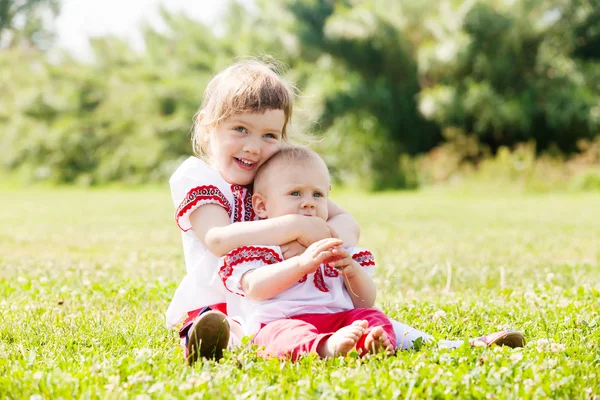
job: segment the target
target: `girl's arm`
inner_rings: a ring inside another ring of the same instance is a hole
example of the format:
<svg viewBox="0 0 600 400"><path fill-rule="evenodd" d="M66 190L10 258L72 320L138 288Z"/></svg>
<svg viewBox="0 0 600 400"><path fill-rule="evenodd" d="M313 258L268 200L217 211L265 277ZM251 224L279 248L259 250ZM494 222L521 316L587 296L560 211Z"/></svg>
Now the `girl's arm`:
<svg viewBox="0 0 600 400"><path fill-rule="evenodd" d="M231 224L229 216L223 207L213 204L207 204L190 213L190 220L192 228L200 241L215 255L219 257L223 256L232 250L245 245L279 245L296 240L309 244L315 241L332 236L331 228L326 222L316 217L309 217L298 215L290 215L264 220Z"/></svg>
<svg viewBox="0 0 600 400"><path fill-rule="evenodd" d="M351 298L355 308L369 308L374 305L376 297L376 287L371 277L363 267L350 256L346 249L339 247L334 250L334 257L339 258L337 261L330 262L329 266L335 268L339 268L341 273L345 278L345 282L346 288Z"/></svg>
<svg viewBox="0 0 600 400"><path fill-rule="evenodd" d="M352 247L356 245L360 236L360 228L356 220L348 213L330 200L328 200L328 206L329 218L327 222L331 228L332 237L337 237L343 240L345 246ZM295 240L280 245L284 259L288 259L296 256L302 254L311 243L304 245Z"/></svg>
<svg viewBox="0 0 600 400"><path fill-rule="evenodd" d="M294 257L279 263L248 271L242 276L241 283L242 288L248 298L258 301L267 300L274 297L284 291L288 289L296 283L305 275L313 272L319 267L321 263L333 256L333 249L342 244L339 239L329 238L317 242L310 246L302 255Z"/></svg>
<svg viewBox="0 0 600 400"><path fill-rule="evenodd" d="M349 247L354 247L358 242L360 235L360 228L357 222L353 216L334 203L330 200L328 200L328 207L329 217L327 222L333 229L339 238L344 242L344 246Z"/></svg>

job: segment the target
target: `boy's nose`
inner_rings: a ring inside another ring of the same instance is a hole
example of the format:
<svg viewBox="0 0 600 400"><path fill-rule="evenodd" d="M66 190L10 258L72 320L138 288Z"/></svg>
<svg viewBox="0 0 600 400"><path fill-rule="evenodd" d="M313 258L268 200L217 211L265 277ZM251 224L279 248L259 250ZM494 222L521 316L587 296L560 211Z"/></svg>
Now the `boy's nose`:
<svg viewBox="0 0 600 400"><path fill-rule="evenodd" d="M314 201L310 200L304 200L302 204L302 208L314 209L315 207Z"/></svg>

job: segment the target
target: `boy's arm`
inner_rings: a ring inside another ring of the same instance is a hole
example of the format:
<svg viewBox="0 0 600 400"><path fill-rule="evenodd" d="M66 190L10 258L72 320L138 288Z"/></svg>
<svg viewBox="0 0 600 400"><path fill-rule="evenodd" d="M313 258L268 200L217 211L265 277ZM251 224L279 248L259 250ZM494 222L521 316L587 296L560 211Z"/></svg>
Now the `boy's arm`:
<svg viewBox="0 0 600 400"><path fill-rule="evenodd" d="M344 246L349 247L357 246L360 235L360 228L357 222L353 216L334 203L330 200L328 200L328 207L329 217L327 222L333 229L337 236L344 242Z"/></svg>
<svg viewBox="0 0 600 400"><path fill-rule="evenodd" d="M334 256L339 259L328 264L331 267L340 269L340 273L344 276L346 288L351 298L355 308L368 308L374 305L376 297L376 287L374 282L368 272L356 261L350 255L346 249L340 247L333 250Z"/></svg>
<svg viewBox="0 0 600 400"><path fill-rule="evenodd" d="M376 297L376 287L371 277L355 260L353 263L345 269L346 275L345 284L355 308L368 308L373 307ZM348 270L350 269L355 270L351 272Z"/></svg>
<svg viewBox="0 0 600 400"><path fill-rule="evenodd" d="M306 274L305 269L301 268L299 264L299 257L294 257L279 263L248 271L242 276L241 283L241 287L248 298L257 301L267 300L274 297L284 291L288 289L301 279Z"/></svg>
<svg viewBox="0 0 600 400"><path fill-rule="evenodd" d="M333 256L333 248L342 244L339 239L329 238L317 242L312 245L300 256L294 257L276 264L266 266L246 272L241 279L241 286L248 298L258 301L266 300L272 298L291 287L304 276L315 271L321 263Z"/></svg>
<svg viewBox="0 0 600 400"><path fill-rule="evenodd" d="M290 215L258 221L242 222L231 224L228 214L223 207L213 204L207 204L190 213L190 220L192 228L200 241L217 257L223 256L233 249L247 245L280 245L295 240L306 242L313 241L332 236L331 229L326 222L316 217L309 217L298 215Z"/></svg>

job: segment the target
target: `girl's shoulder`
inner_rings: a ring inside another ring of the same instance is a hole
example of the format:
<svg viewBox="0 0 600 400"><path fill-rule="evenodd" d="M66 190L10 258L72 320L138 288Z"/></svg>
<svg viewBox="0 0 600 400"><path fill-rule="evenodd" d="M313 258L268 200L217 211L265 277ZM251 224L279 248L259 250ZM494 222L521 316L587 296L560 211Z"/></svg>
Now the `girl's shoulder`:
<svg viewBox="0 0 600 400"><path fill-rule="evenodd" d="M198 178L212 178L216 180L223 180L217 171L209 166L206 162L196 157L192 156L183 161L179 167L175 171L170 178L170 182L178 181L187 177Z"/></svg>

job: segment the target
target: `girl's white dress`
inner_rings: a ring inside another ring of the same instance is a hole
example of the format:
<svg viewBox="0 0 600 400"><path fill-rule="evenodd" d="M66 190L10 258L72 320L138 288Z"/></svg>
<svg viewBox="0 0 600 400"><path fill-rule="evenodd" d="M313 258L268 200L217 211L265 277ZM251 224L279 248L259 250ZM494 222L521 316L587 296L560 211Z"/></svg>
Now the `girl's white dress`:
<svg viewBox="0 0 600 400"><path fill-rule="evenodd" d="M182 232L182 239L187 273L179 285L166 312L166 326L172 328L182 322L188 312L218 303L227 303L228 315L241 318L240 298L225 290L218 275L218 267L219 259L206 248L193 232L189 217L194 210L206 204L215 204L223 207L228 213L231 223L256 220L256 216L252 208L252 192L245 187L227 183L217 171L196 157L190 157L180 165L169 180L172 198L176 208L175 220Z"/></svg>

